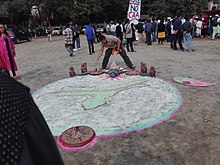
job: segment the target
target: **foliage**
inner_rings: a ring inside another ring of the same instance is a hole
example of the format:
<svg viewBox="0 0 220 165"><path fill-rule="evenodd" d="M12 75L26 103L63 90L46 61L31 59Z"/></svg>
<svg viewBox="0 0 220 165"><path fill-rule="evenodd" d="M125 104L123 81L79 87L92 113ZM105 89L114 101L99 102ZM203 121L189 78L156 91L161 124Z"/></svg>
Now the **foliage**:
<svg viewBox="0 0 220 165"><path fill-rule="evenodd" d="M40 6L39 7L41 15L41 21L45 20L53 24L62 23L72 20L77 22L83 24L89 21L100 22L114 20L122 19L126 18L129 0L62 0L64 1L56 0L1 0L3 4L7 6L7 9L13 19L12 20L16 23L27 22L31 18L30 13L31 7L34 5ZM180 12L184 15L193 15L199 13L203 10L207 9L208 0L195 0L197 1L189 0L142 0L142 6L141 15L148 15L158 17L169 16L173 16L176 12Z"/></svg>

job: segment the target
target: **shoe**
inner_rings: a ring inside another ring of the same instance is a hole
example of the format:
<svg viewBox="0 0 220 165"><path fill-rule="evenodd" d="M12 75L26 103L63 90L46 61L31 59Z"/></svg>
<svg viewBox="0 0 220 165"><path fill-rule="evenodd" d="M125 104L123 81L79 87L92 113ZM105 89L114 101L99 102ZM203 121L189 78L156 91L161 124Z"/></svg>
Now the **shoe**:
<svg viewBox="0 0 220 165"><path fill-rule="evenodd" d="M92 53L89 53L89 55L92 55Z"/></svg>
<svg viewBox="0 0 220 165"><path fill-rule="evenodd" d="M95 53L95 51L91 52L94 53Z"/></svg>
<svg viewBox="0 0 220 165"><path fill-rule="evenodd" d="M135 65L132 65L131 69L133 70L137 67Z"/></svg>
<svg viewBox="0 0 220 165"><path fill-rule="evenodd" d="M74 47L73 52L77 52L78 50L79 49L75 48Z"/></svg>
<svg viewBox="0 0 220 165"><path fill-rule="evenodd" d="M127 50L127 52L130 52L130 50Z"/></svg>
<svg viewBox="0 0 220 165"><path fill-rule="evenodd" d="M70 55L72 58L73 54L74 53L70 53L69 57Z"/></svg>
<svg viewBox="0 0 220 165"><path fill-rule="evenodd" d="M137 52L134 50L130 51L133 52Z"/></svg>
<svg viewBox="0 0 220 165"><path fill-rule="evenodd" d="M98 70L103 71L107 69L103 67L102 67Z"/></svg>

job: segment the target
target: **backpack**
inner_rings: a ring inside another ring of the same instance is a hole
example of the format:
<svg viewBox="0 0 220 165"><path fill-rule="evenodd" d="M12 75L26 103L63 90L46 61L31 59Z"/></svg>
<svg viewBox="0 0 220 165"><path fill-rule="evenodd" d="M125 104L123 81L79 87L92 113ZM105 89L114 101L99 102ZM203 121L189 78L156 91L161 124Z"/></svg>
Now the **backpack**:
<svg viewBox="0 0 220 165"><path fill-rule="evenodd" d="M212 25L213 26L217 26L218 25L217 18L213 18L212 23L211 21Z"/></svg>
<svg viewBox="0 0 220 165"><path fill-rule="evenodd" d="M191 23L187 22L185 22L184 24L183 22L182 29L184 31L189 32L191 29Z"/></svg>

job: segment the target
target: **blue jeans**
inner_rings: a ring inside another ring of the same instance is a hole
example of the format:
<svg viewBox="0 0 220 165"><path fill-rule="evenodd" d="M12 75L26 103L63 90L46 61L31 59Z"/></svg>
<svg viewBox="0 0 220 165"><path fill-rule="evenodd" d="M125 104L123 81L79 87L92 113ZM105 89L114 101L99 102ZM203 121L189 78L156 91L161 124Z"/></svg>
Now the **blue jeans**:
<svg viewBox="0 0 220 165"><path fill-rule="evenodd" d="M74 40L76 40L76 45L78 50L81 46L80 45L80 38L78 37Z"/></svg>
<svg viewBox="0 0 220 165"><path fill-rule="evenodd" d="M156 36L156 32L153 32L153 42L156 42L157 37Z"/></svg>
<svg viewBox="0 0 220 165"><path fill-rule="evenodd" d="M173 45L175 50L176 48L177 50L177 40L179 44L179 48L182 49L183 49L182 42L182 36L181 32L178 31L174 36L174 45Z"/></svg>
<svg viewBox="0 0 220 165"><path fill-rule="evenodd" d="M174 48L174 38L175 38L174 34L171 34L170 39L170 47L173 48Z"/></svg>
<svg viewBox="0 0 220 165"><path fill-rule="evenodd" d="M184 50L192 51L192 37L190 33L187 33L183 36L184 40ZM187 42L189 46L189 49L187 49Z"/></svg>

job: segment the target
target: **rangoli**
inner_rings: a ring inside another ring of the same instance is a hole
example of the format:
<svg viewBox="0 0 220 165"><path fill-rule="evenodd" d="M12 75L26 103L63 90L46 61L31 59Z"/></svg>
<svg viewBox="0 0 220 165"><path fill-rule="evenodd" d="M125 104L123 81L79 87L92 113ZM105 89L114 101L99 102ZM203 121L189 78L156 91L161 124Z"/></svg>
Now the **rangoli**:
<svg viewBox="0 0 220 165"><path fill-rule="evenodd" d="M80 125L91 127L95 132L97 137L112 136L133 131L141 130L145 128L151 127L164 121L169 119L180 107L182 103L182 99L180 94L176 87L160 78L153 78L146 76L128 76L123 74L122 78L112 82L112 79L107 79L102 76L91 76L91 75L66 78L49 84L37 90L33 93L33 97L46 120L54 136L60 136L66 129Z"/></svg>

